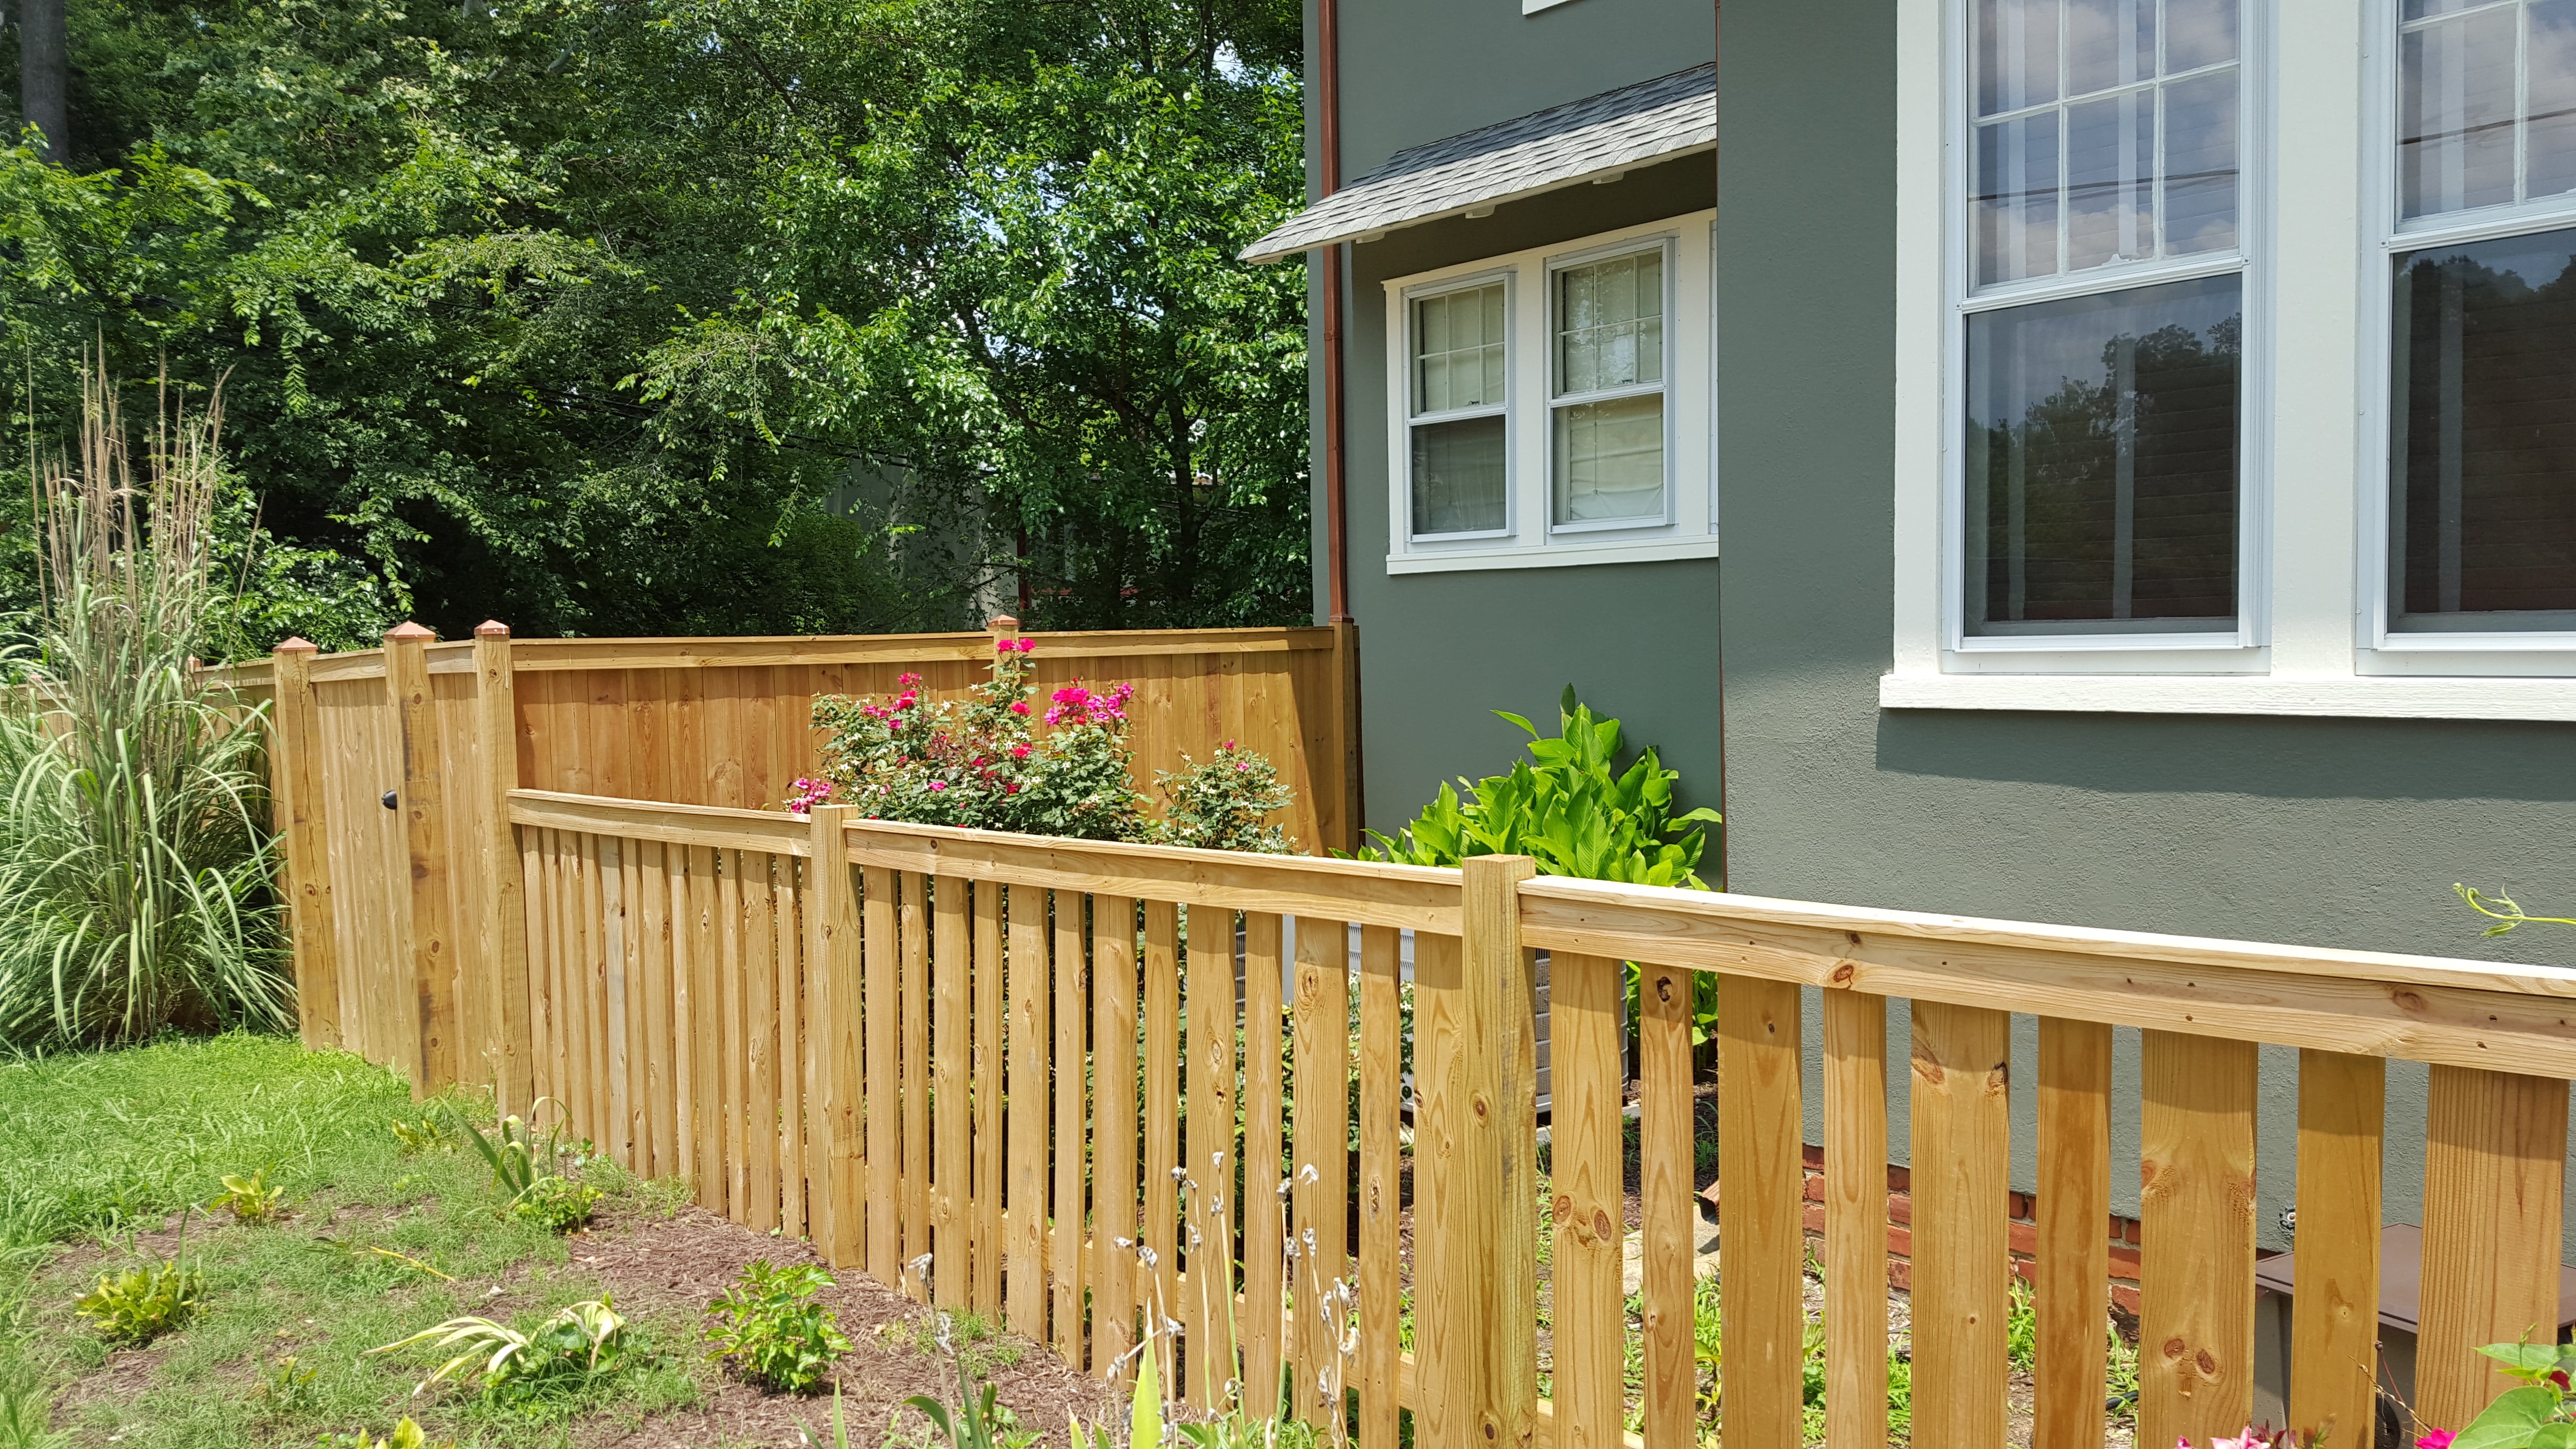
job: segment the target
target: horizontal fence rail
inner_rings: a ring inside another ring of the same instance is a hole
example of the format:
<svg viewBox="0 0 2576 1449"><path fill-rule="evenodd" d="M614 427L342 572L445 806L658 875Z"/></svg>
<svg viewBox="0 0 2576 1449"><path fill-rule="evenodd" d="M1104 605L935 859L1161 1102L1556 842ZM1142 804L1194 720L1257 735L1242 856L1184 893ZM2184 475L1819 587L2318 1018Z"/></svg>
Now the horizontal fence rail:
<svg viewBox="0 0 2576 1449"><path fill-rule="evenodd" d="M491 1086L512 1106L531 1099L536 1048L525 1013L528 944L519 939L523 880L503 800L515 788L650 799L761 817L722 828L698 817L691 830L728 830L719 849L774 859L776 832L803 829L779 808L797 778L822 773L812 707L822 695L889 693L910 673L927 699L959 698L989 674L996 638L1017 636L1015 621L998 618L989 633L801 638L513 640L502 624L484 624L472 640L439 642L417 624L390 631L384 648L334 656L290 640L267 661L208 671L209 681L273 703L272 778L283 836L281 887L288 898L304 1040L345 1047L404 1071L424 1093L461 1080ZM1355 631L1339 627L1048 633L1034 635L1032 680L1043 690L1076 680L1134 682L1129 729L1138 788L1233 739L1271 759L1294 797L1281 822L1302 849L1355 845ZM584 836L583 821L564 817L546 827Z"/></svg>
<svg viewBox="0 0 2576 1449"><path fill-rule="evenodd" d="M1527 860L1489 856L1458 871L1112 845L862 821L832 806L805 818L518 791L505 798L525 912L534 1090L564 1102L574 1127L634 1171L689 1176L699 1202L749 1226L809 1236L828 1257L937 1303L996 1314L1079 1369L1122 1378L1150 1351L1188 1402L1349 1415L1362 1445L1428 1445L1693 1446L1701 1415L1694 1290L1693 976L1716 975L1724 1439L1731 1449L1789 1449L1807 1436L1808 1258L1822 1267L1825 1440L1837 1447L1888 1442L1888 1142L1894 1117L1912 1142L1912 1442L1927 1449L1990 1449L2005 1441L2013 1092L2037 1094L2035 1444L2105 1442L2108 1187L2114 1170L2142 1173L2139 1444L2234 1435L2253 1415L2257 1043L2299 1048L2297 1284L2287 1412L2340 1446L2372 1443L2386 1060L2431 1063L2417 1409L2428 1423L2461 1426L2502 1387L2473 1348L2555 1328L2569 1076L2576 1071L2576 972L1985 921L1530 876ZM2137 1028L2143 1085L2137 1162L2112 1161L2113 1029ZM1550 955L1554 1108L1543 1152L1534 1118L1534 951ZM1801 1132L1811 1101L1825 1124L1821 1236L1809 1241ZM1636 1147L1625 1146L1622 1004L1635 963ZM2038 1080L2011 1079L2013 1017L2037 1016ZM1621 1285L1632 1173L1644 1263L1633 1301ZM1822 1072L1804 1074L1801 1039L1821 1036Z"/></svg>

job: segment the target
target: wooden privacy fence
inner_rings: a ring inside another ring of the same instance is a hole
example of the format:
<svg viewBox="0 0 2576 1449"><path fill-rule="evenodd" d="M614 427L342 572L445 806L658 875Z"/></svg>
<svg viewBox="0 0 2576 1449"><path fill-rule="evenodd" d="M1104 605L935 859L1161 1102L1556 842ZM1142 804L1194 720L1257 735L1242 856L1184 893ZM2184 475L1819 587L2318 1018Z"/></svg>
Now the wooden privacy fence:
<svg viewBox="0 0 2576 1449"><path fill-rule="evenodd" d="M1236 1380L1258 1407L1284 1376L1301 1417L1349 1392L1361 1445L1395 1446L1403 1412L1424 1447L1620 1446L1632 1404L1652 1449L1694 1445L1692 972L1717 974L1725 1444L1788 1449L1802 1438L1802 1105L1821 1093L1827 1440L1839 1449L1886 1443L1888 1027L1911 1017L1912 1442L1923 1449L1992 1449L2006 1441L2009 1093L2038 1093L2036 1433L2052 1449L2103 1443L2113 1026L2143 1030L2141 1445L2235 1433L2253 1409L2256 1043L2300 1048L2293 1422L2366 1447L2372 1434L2385 1058L2432 1063L2417 1407L2430 1423L2463 1425L2501 1386L2472 1348L2554 1326L2576 972L1983 921L1531 876L1526 859L1481 857L1461 871L1099 844L859 821L841 807L793 817L518 791L507 797L526 912L535 1085L622 1164L692 1178L698 1201L753 1227L809 1235L830 1260L935 1298L1001 1315L1078 1367L1116 1375L1145 1328L1193 1402ZM1622 1310L1623 1173L1620 1002L1625 961L1640 962L1642 1318ZM1552 954L1556 1103L1545 1175L1534 1142L1531 951ZM2008 1080L2012 1013L2039 1013L2039 1081ZM1802 987L1821 987L1822 1078L1801 1078ZM1554 1239L1541 1336L1540 1232ZM1398 973L1400 930L1416 932L1411 983Z"/></svg>
<svg viewBox="0 0 2576 1449"><path fill-rule="evenodd" d="M470 641L440 642L415 623L388 632L384 649L329 656L291 639L267 662L213 672L218 681L275 703L273 764L303 1035L404 1070L423 1092L463 1079L492 1085L509 1104L529 1100L522 916L504 796L518 786L745 809L777 808L795 778L820 772L810 709L818 695L890 693L903 673L921 674L926 698L957 697L988 674L996 637L1017 633L1015 620L995 619L994 633L790 638L513 640L505 626L487 622ZM1128 708L1139 786L1232 738L1268 756L1295 797L1284 824L1306 850L1356 844L1356 633L1340 627L1036 634L1033 679L1044 689L1079 679L1136 683Z"/></svg>

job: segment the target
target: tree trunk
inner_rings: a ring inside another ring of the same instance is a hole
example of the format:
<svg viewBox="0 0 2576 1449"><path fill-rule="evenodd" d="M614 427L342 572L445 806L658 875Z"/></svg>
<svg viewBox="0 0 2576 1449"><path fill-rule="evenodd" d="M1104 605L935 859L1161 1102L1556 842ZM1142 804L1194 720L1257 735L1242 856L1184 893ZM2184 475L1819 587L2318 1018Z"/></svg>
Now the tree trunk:
<svg viewBox="0 0 2576 1449"><path fill-rule="evenodd" d="M46 160L67 164L70 154L67 107L68 58L64 0L20 0L22 73L21 86L24 120L41 129L44 138L40 153Z"/></svg>

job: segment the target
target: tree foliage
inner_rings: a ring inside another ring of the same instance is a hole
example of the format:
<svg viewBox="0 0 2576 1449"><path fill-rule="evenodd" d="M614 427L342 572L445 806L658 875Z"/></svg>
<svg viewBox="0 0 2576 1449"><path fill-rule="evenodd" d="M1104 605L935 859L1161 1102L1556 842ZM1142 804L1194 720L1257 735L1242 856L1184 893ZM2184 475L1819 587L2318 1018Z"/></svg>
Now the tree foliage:
<svg viewBox="0 0 2576 1449"><path fill-rule="evenodd" d="M103 343L117 373L224 383L243 519L276 535L288 604L249 632L366 635L399 611L458 636L489 615L532 635L807 632L957 626L1026 589L1033 624L1094 627L1300 621L1307 614L1303 272L1241 265L1233 253L1301 200L1296 6L1278 0L585 0L73 0L72 165L47 165L24 143L0 155L0 288L24 435L60 433L81 343Z"/></svg>

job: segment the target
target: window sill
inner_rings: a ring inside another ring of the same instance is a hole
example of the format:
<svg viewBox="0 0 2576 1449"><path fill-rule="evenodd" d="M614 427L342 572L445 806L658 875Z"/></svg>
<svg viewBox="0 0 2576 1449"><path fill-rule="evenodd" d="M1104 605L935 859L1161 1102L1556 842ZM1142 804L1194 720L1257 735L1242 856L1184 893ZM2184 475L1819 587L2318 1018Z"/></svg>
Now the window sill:
<svg viewBox="0 0 2576 1449"><path fill-rule="evenodd" d="M1592 543L1551 543L1546 545L1390 554L1386 561L1388 575L1574 566L1579 565L1712 558L1719 557L1718 538L1713 534L1680 538Z"/></svg>
<svg viewBox="0 0 2576 1449"><path fill-rule="evenodd" d="M1880 680L1879 703L1882 709L1912 709L2552 721L2576 722L2576 679L2420 677L2124 676L2086 675L2030 676L1891 673Z"/></svg>

